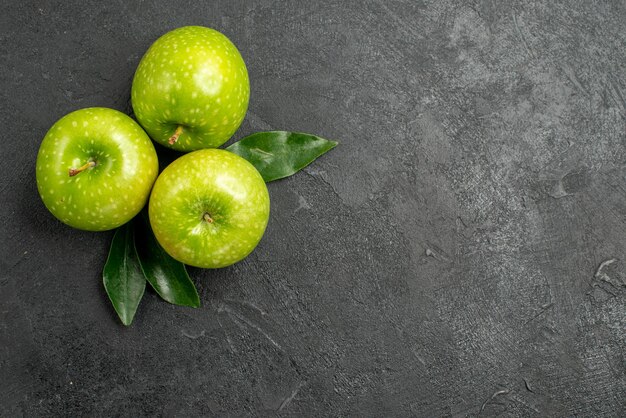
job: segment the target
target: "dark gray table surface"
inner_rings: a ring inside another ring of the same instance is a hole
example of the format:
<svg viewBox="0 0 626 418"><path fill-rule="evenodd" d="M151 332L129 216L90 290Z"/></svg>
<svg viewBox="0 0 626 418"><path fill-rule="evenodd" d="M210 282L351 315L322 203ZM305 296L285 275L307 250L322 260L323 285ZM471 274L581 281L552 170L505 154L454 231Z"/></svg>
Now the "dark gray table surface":
<svg viewBox="0 0 626 418"><path fill-rule="evenodd" d="M211 2L157 1L5 1L0 5L1 177L0 316L0 416L385 416L625 416L626 368L626 3L453 1ZM156 37L173 28L194 23L220 29L240 48L252 80L249 112L235 139L259 130L298 130L341 141L340 146L294 177L269 185L273 211L266 235L252 256L232 267L215 271L190 269L204 305L196 310L168 305L148 290L130 329L120 325L102 287L101 273L112 234L82 232L62 225L49 214L37 195L34 168L37 149L48 128L64 114L81 107L104 106L129 112L130 83L139 59Z"/></svg>

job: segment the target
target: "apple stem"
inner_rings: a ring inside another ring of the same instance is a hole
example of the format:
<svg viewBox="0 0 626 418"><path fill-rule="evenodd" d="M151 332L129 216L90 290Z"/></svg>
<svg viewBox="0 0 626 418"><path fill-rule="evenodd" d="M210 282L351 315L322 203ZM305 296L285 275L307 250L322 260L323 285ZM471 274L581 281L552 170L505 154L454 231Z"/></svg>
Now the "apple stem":
<svg viewBox="0 0 626 418"><path fill-rule="evenodd" d="M169 138L168 142L171 146L172 145L176 142L183 131L183 127L182 126L178 126L175 131L173 135Z"/></svg>
<svg viewBox="0 0 626 418"><path fill-rule="evenodd" d="M72 177L86 170L95 166L96 165L95 161L90 161L88 162L82 166L76 169L72 168L69 169L69 176Z"/></svg>
<svg viewBox="0 0 626 418"><path fill-rule="evenodd" d="M209 224L214 222L210 214L205 212L203 216L203 219Z"/></svg>

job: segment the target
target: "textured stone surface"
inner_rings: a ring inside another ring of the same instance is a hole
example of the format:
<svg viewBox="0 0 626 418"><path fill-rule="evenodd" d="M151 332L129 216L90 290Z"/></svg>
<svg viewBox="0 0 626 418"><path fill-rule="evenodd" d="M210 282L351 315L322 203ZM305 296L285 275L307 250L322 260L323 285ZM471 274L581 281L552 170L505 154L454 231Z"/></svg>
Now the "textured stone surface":
<svg viewBox="0 0 626 418"><path fill-rule="evenodd" d="M625 2L496 2L490 1L170 2L26 1L0 5L0 89L0 124L5 131L1 152L0 341L0 416L267 416L624 416L626 324L626 59ZM34 165L37 149L48 128L62 115L78 108L99 105L129 112L130 82L138 61L152 41L169 29L197 23L223 31L239 48L248 66L251 82L250 110L235 139L258 130L281 129L312 132L341 142L340 146L298 175L269 185L273 209L267 233L257 250L242 263L220 271L191 270L204 306L195 310L170 306L148 291L131 328L121 327L104 293L100 274L112 233L86 233L63 226L46 211L36 192Z"/></svg>

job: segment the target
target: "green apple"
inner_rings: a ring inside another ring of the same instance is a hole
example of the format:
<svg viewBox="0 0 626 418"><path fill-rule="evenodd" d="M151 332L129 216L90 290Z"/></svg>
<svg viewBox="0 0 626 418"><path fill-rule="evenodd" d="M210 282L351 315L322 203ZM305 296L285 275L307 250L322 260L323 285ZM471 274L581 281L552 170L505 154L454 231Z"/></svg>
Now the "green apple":
<svg viewBox="0 0 626 418"><path fill-rule="evenodd" d="M165 251L180 262L193 266L205 268L218 268L230 265L246 257L257 245L262 237L268 222L270 206L268 190L262 177L252 164L235 154L220 149L207 149L192 152L177 159L160 174L153 188L149 203L149 218L154 234Z"/></svg>
<svg viewBox="0 0 626 418"><path fill-rule="evenodd" d="M219 147L233 135L243 121L248 105L250 91L247 69L239 52L226 36L212 29L198 26L180 27L165 34L155 41L140 61L132 83L131 98L135 116L154 141L180 151Z"/></svg>
<svg viewBox="0 0 626 418"><path fill-rule="evenodd" d="M38 190L45 205L53 215L66 224L79 229L94 231L110 230L124 224L135 216L145 204L158 173L158 161L155 149L149 137L136 122L126 115L116 110L104 108L88 108L75 111L63 117L52 126L41 143L36 162L36 175Z"/></svg>

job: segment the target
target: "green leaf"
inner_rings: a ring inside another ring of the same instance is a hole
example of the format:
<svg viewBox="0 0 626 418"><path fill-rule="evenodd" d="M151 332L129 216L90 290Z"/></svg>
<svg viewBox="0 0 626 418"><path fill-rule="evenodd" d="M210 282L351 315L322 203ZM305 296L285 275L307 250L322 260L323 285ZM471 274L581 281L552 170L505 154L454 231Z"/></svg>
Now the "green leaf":
<svg viewBox="0 0 626 418"><path fill-rule="evenodd" d="M103 280L104 286L114 308L123 324L127 326L131 324L139 304L144 293L146 281L140 267L133 244L133 230L131 225L127 223L116 230L111 245L110 252L103 271Z"/></svg>
<svg viewBox="0 0 626 418"><path fill-rule="evenodd" d="M226 148L227 150L239 155L254 165L266 182L277 180L294 174L337 145L337 142L324 139L317 136L303 133L280 131L269 131L256 133L242 139Z"/></svg>
<svg viewBox="0 0 626 418"><path fill-rule="evenodd" d="M161 298L172 304L197 308L200 304L200 300L194 284L190 278L183 263L178 262L166 253L155 238L146 215L142 214L135 218L135 247L144 276Z"/></svg>

